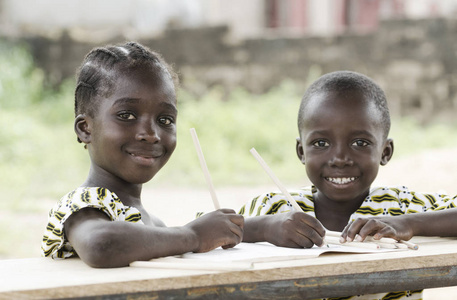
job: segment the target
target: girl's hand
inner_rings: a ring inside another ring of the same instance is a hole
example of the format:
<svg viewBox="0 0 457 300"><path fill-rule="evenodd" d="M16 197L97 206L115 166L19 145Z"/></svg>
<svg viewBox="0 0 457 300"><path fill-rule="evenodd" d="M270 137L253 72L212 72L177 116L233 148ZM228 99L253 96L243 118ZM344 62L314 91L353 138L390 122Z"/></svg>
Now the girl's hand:
<svg viewBox="0 0 457 300"><path fill-rule="evenodd" d="M313 245L322 246L324 242L323 237L325 234L325 229L321 223L317 219L302 212L294 212L282 213L269 216L266 219L264 231L264 240L278 246L296 248L311 248Z"/></svg>
<svg viewBox="0 0 457 300"><path fill-rule="evenodd" d="M350 242L354 240L359 241L364 241L367 236L373 236L375 240L385 237L393 238L397 240L408 240L412 238L413 234L413 230L407 216L390 216L386 217L359 218L354 221L349 223L344 229L342 233L342 240Z"/></svg>
<svg viewBox="0 0 457 300"><path fill-rule="evenodd" d="M219 247L225 248L224 249L233 247L242 241L243 235L244 220L243 216L236 214L234 210L230 209L220 209L204 215L191 222L186 225L195 235L198 242L196 249L192 252L206 252Z"/></svg>

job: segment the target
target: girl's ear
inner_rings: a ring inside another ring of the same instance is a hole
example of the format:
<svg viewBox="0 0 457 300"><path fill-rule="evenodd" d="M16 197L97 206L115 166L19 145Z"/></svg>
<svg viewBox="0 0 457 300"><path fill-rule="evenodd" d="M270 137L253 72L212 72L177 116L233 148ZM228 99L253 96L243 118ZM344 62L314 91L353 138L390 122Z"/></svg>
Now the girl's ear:
<svg viewBox="0 0 457 300"><path fill-rule="evenodd" d="M296 139L296 152L299 159L302 163L303 164L305 164L305 159L304 150L302 145L301 140L298 136Z"/></svg>
<svg viewBox="0 0 457 300"><path fill-rule="evenodd" d="M385 165L389 162L393 155L394 149L394 144L392 139L387 139L385 143L384 148L382 155L380 164L384 166Z"/></svg>
<svg viewBox="0 0 457 300"><path fill-rule="evenodd" d="M79 114L75 119L74 124L74 128L76 135L77 133L78 141L83 143L87 145L88 144L90 143L91 139L90 121L88 121L88 117L84 114Z"/></svg>

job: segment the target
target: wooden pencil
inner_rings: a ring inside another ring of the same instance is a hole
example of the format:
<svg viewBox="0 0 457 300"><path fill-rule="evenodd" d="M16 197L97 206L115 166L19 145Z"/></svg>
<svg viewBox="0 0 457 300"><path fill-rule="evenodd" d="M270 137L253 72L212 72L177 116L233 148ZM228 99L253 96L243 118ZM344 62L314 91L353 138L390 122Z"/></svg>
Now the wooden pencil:
<svg viewBox="0 0 457 300"><path fill-rule="evenodd" d="M200 145L196 131L194 128L191 128L190 131L194 144L200 163L202 169L206 180L208 185L211 196L215 209L220 209L220 205L218 200L216 194L208 168Z"/></svg>
<svg viewBox="0 0 457 300"><path fill-rule="evenodd" d="M378 249L382 248L382 246L376 243L366 242L357 242L357 241L341 243L339 239L339 238L331 236L327 236L326 235L325 240L328 244L334 244L344 246L356 247L363 248L374 249Z"/></svg>
<svg viewBox="0 0 457 300"><path fill-rule="evenodd" d="M264 170L270 177L293 207L298 211L303 211L295 200L290 194L285 187L275 175L268 165L267 164L260 155L255 149L256 148L252 148L250 151L251 153L256 159L257 160Z"/></svg>
<svg viewBox="0 0 457 300"><path fill-rule="evenodd" d="M405 245L410 249L415 250L417 250L419 249L419 246L418 245L408 241L401 240L401 241L398 242Z"/></svg>

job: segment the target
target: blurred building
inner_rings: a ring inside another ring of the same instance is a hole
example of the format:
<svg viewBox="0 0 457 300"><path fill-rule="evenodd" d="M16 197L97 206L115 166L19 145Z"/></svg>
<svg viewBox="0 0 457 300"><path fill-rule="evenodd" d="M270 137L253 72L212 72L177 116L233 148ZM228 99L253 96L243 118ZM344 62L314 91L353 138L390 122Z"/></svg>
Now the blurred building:
<svg viewBox="0 0 457 300"><path fill-rule="evenodd" d="M239 87L254 93L263 93L285 80L293 81L303 89L319 75L336 70L354 70L370 76L385 89L392 112L404 115L418 115L425 123L432 114L450 113L454 119L457 106L457 0L196 0L0 0L0 39L7 37L27 44L37 66L43 70L48 83L57 87L64 79L72 78L84 55L94 47L104 44L136 40L160 53L179 70L182 88L196 95L203 95L214 86L221 86L226 94Z"/></svg>
<svg viewBox="0 0 457 300"><path fill-rule="evenodd" d="M230 36L237 38L254 37L267 34L308 35L334 35L348 30L362 32L375 30L382 19L400 18L454 17L457 10L457 0L232 0L228 1L220 0L52 0L0 0L0 30L3 35L39 34L51 36L65 29L89 38L97 39L104 35L108 36L119 35L131 37L139 36L148 37L157 36L167 28L189 28L209 26L227 25L230 29Z"/></svg>

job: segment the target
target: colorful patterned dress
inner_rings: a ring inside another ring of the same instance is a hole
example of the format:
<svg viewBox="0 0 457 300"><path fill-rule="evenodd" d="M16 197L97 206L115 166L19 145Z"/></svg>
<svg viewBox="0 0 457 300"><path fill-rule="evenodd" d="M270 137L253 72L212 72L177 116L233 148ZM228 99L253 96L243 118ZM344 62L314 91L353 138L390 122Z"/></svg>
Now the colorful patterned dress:
<svg viewBox="0 0 457 300"><path fill-rule="evenodd" d="M398 187L382 187L372 188L369 194L359 208L350 216L350 221L354 221L357 218L365 218L375 216L396 216L406 214L440 210L456 207L457 196L452 198L446 195L436 194L423 194L411 192L404 186ZM273 214L287 212L293 210L291 205L282 193L271 193L263 194L250 201L241 208L239 213L247 217ZM422 299L422 290L415 291L405 291L353 296L337 298L328 298L325 300L340 300L345 299L357 300L406 299L411 300ZM317 192L316 188L312 186L291 192L292 197L295 199L304 212L315 218L314 205L314 200Z"/></svg>
<svg viewBox="0 0 457 300"><path fill-rule="evenodd" d="M105 188L99 187L80 187L61 198L49 213L48 222L43 238L42 245L42 255L62 259L78 255L77 254L65 236L64 231L64 223L72 214L84 208L94 208L103 212L113 221L133 222L143 224L141 218L141 214L136 208L124 205L120 200L116 194Z"/></svg>

